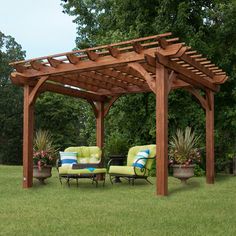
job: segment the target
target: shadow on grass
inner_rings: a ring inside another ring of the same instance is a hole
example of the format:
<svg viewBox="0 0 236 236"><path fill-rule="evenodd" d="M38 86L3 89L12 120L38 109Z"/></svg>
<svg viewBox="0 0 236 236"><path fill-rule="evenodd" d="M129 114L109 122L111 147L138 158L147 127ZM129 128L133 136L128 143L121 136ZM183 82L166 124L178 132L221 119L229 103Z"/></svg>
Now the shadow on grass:
<svg viewBox="0 0 236 236"><path fill-rule="evenodd" d="M180 183L180 182L176 184L176 186L171 188L170 190L169 188L169 195L170 195L177 192L191 191L193 189L199 188L200 186L200 182L196 181L190 181L192 182L188 182L185 184Z"/></svg>

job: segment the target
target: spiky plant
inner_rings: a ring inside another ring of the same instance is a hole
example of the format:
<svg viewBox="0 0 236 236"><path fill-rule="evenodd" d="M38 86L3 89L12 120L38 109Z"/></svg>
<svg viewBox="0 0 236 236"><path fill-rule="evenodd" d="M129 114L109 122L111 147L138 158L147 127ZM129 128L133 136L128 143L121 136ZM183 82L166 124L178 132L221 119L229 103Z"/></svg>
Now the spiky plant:
<svg viewBox="0 0 236 236"><path fill-rule="evenodd" d="M51 134L46 130L38 130L35 135L34 142L34 157L33 155L34 164L40 166L53 164L56 158L56 154L57 150L56 150L54 145L53 144L53 140Z"/></svg>
<svg viewBox="0 0 236 236"><path fill-rule="evenodd" d="M187 165L192 163L195 161L200 161L200 153L198 148L197 147L199 143L200 137L201 136L196 136L195 132L191 130L191 128L190 127L186 127L185 131L178 129L176 133L172 138L170 142L170 150L169 154L171 163L176 164Z"/></svg>

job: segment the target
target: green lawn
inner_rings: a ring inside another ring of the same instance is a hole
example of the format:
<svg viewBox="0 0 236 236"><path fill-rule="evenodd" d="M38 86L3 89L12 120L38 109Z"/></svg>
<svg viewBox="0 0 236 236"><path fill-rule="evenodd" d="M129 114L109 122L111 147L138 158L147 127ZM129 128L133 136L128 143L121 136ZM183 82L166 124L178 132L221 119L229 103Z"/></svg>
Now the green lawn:
<svg viewBox="0 0 236 236"><path fill-rule="evenodd" d="M36 179L34 182L34 187L27 190L21 188L21 182L22 168L13 166L0 166L0 235L15 235L19 236L34 235L44 236L49 235L63 236L70 235L117 235L121 236L132 235L209 235L236 235L236 177L222 175L217 177L215 185L209 185L205 184L205 178L193 178L189 181L187 186L182 186L179 181L171 177L169 179L169 197L159 197L155 196L155 185L150 185L141 180L137 180L135 186L131 186L125 181L121 184L115 184L113 187L108 180L104 188L101 183L97 189L89 180L81 180L78 189L74 181L69 189L66 185L61 186L58 180L56 170L53 171L53 177L47 180L47 185L40 186ZM155 182L155 178L151 178L152 182Z"/></svg>

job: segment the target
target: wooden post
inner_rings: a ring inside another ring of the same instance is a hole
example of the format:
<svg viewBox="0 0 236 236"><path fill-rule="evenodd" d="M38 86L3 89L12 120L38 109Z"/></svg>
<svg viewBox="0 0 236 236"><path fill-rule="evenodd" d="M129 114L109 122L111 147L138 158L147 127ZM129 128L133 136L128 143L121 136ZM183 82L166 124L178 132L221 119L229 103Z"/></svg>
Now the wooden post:
<svg viewBox="0 0 236 236"><path fill-rule="evenodd" d="M29 103L30 93L32 89L29 85L25 85L24 88L24 110L23 131L23 188L27 188L32 187L33 177L33 137L34 117L34 106L32 102L31 106Z"/></svg>
<svg viewBox="0 0 236 236"><path fill-rule="evenodd" d="M214 93L211 91L207 91L206 94L208 105L206 109L206 182L209 184L213 184L214 182L215 175L214 164Z"/></svg>
<svg viewBox="0 0 236 236"><path fill-rule="evenodd" d="M102 149L103 149L104 143L104 102L97 102L96 105L97 110L96 123L96 145ZM98 176L97 174L97 179L100 180L104 180L105 177L104 174L99 174ZM104 156L102 152L102 157L101 164L103 167L104 163Z"/></svg>
<svg viewBox="0 0 236 236"><path fill-rule="evenodd" d="M97 109L98 113L97 111L96 124L96 142L97 146L101 148L102 149L104 145L104 102L97 102L96 105Z"/></svg>
<svg viewBox="0 0 236 236"><path fill-rule="evenodd" d="M156 72L156 157L156 161L157 191L157 195L161 195L163 196L168 195L168 71L164 66L157 63Z"/></svg>

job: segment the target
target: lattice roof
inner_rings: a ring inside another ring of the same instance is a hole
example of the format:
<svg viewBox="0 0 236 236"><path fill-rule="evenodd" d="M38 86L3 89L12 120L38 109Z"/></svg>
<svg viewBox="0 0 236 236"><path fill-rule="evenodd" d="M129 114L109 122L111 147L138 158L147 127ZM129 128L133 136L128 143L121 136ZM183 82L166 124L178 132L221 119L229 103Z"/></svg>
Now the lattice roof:
<svg viewBox="0 0 236 236"><path fill-rule="evenodd" d="M168 68L169 73L175 74L172 83L172 88L187 87L192 87L205 89L209 89L213 91L218 91L219 84L224 83L227 78L226 74L219 68L209 60L179 41L179 38L173 38L171 32L157 35L126 41L118 43L53 55L22 61L10 63L16 71L11 74L12 82L19 85L29 84L35 86L40 78L44 77L46 82L40 88L41 91L52 91L70 95L84 97L93 100L100 100L107 96L113 96L122 94L146 92L154 91L152 84L156 76L156 67L158 62ZM80 91L72 88L80 88Z"/></svg>

